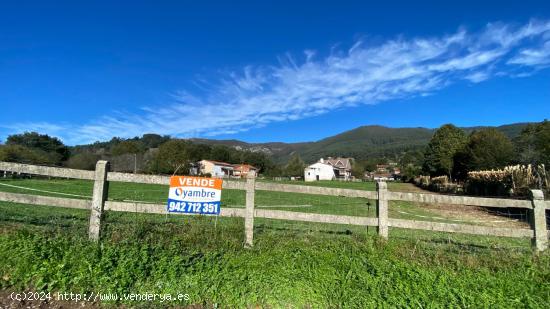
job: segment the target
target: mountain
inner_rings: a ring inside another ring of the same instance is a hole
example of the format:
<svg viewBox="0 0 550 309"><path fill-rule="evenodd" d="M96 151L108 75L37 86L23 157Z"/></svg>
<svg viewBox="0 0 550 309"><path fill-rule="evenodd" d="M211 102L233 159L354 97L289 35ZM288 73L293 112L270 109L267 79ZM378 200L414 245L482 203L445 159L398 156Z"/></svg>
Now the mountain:
<svg viewBox="0 0 550 309"><path fill-rule="evenodd" d="M373 125L369 126L362 126L315 142L293 143L272 142L266 143L249 143L237 140L191 139L193 142L211 144L220 144L233 147L237 149L263 152L272 156L276 162L285 162L292 154L297 153L307 162L314 162L321 157L332 156L348 156L360 159L385 156L390 157L397 156L408 150L422 150L428 143L435 129L423 128L391 128L382 126ZM522 129L529 123L518 123L494 127L512 139L518 136ZM467 127L461 128L468 133L487 127L477 126L479 127Z"/></svg>
<svg viewBox="0 0 550 309"><path fill-rule="evenodd" d="M532 123L514 123L516 124L511 124L503 125L496 127L492 127L495 128L507 136L511 139L513 139L520 135L521 131L528 125ZM492 128L489 126L477 126L475 127L462 127L463 130L469 134L475 130L478 130L486 128Z"/></svg>
<svg viewBox="0 0 550 309"><path fill-rule="evenodd" d="M306 148L298 151L304 160L309 161L316 160L320 157L327 156L347 156L362 159L370 157L392 156L407 150L418 149L423 148L429 141L433 133L432 130L424 128L391 128L380 126L363 126L313 143Z"/></svg>

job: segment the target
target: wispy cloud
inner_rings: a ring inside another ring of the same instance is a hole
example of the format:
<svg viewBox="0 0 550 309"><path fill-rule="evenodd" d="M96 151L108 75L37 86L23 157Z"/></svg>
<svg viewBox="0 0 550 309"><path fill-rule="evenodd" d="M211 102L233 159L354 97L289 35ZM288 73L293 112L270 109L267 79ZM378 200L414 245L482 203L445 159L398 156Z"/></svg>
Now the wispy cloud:
<svg viewBox="0 0 550 309"><path fill-rule="evenodd" d="M374 104L390 100L430 94L458 81L479 83L491 78L506 76L527 76L550 65L550 20L534 20L526 24L516 25L501 23L492 23L475 33L460 28L456 33L426 38L396 38L374 46L359 40L347 50L332 50L328 56L320 56L317 51L305 50L304 55L280 57L277 65L255 66L244 67L240 72L231 72L219 77L215 83L201 83L201 95L179 90L173 97L174 101L164 107L153 106L145 108L139 113L123 114L102 117L89 123L68 125L40 123L36 124L23 123L4 126L14 131L27 130L36 130L57 135L70 143L81 143L109 139L114 136L131 137L150 132L183 137L231 134L275 122L296 120L362 104Z"/></svg>
<svg viewBox="0 0 550 309"><path fill-rule="evenodd" d="M550 66L550 39L539 47L533 48L529 48L521 49L517 55L516 55L507 62L509 64L515 64L529 66L540 69Z"/></svg>

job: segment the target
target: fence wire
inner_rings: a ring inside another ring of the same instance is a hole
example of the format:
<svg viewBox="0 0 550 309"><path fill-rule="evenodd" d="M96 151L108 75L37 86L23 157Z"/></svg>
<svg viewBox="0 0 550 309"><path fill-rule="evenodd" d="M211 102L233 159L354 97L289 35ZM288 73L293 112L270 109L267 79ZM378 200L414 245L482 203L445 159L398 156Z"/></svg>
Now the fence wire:
<svg viewBox="0 0 550 309"><path fill-rule="evenodd" d="M354 198L337 196L319 195L257 190L255 196L255 209L294 212L360 217L374 217L376 212L376 202L363 198ZM352 225L306 222L283 220L272 220L257 218L257 227L258 231L269 233L280 232L296 234L305 233L346 234L364 234L370 231L374 234L375 227L360 226Z"/></svg>
<svg viewBox="0 0 550 309"><path fill-rule="evenodd" d="M7 202L0 202L0 231L18 230L26 230L37 231L41 234L54 235L63 235L85 239L87 238L90 210L44 206L30 205ZM9 175L2 172L2 176L7 176L0 178L0 191L4 192L76 199L91 199L91 194L93 186L93 182L89 181L73 180L45 177L13 174Z"/></svg>
<svg viewBox="0 0 550 309"><path fill-rule="evenodd" d="M236 242L243 242L243 218L222 218L206 216L152 215L148 214L108 212L105 226L106 236L115 239L127 239L153 237L148 235L179 234L198 235L206 241L226 238ZM390 201L389 214L390 218L499 227L529 228L531 217L529 210L506 208L492 208L452 205L440 205L395 201ZM363 198L356 198L257 190L255 194L255 209L363 217L376 217L376 201ZM23 226L86 236L89 211L37 206L11 207L5 202L0 202L2 229L10 229ZM81 199L91 199L93 188L93 181L28 176L19 178L0 178L0 191ZM255 232L261 234L294 236L315 234L328 235L353 235L376 234L375 227L265 219L255 218ZM168 193L168 186L131 183L110 182L108 199L114 201L165 204ZM456 243L458 239L477 239L481 242L498 247L497 241L490 237L416 231L391 229L389 237L405 237L443 243ZM222 208L245 208L245 191L225 189L222 192ZM509 247L517 246L515 240L505 240ZM523 241L516 247L521 248L528 246L528 242ZM390 185L390 189L403 190L402 185L394 186ZM546 210L546 218L550 227L550 210ZM373 190L374 184L365 184L365 189ZM358 184L353 184L353 188L357 190ZM302 186L304 182L295 182ZM462 240L461 244L470 243Z"/></svg>

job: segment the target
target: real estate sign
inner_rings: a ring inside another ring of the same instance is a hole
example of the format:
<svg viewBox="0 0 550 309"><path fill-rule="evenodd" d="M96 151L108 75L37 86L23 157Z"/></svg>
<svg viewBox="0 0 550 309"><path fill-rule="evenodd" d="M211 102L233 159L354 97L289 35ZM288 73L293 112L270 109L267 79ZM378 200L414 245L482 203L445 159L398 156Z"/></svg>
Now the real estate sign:
<svg viewBox="0 0 550 309"><path fill-rule="evenodd" d="M172 212L202 214L211 214L218 215L220 212L220 206L222 183L222 179L200 177L182 176L171 176L169 194L167 205L167 211Z"/></svg>

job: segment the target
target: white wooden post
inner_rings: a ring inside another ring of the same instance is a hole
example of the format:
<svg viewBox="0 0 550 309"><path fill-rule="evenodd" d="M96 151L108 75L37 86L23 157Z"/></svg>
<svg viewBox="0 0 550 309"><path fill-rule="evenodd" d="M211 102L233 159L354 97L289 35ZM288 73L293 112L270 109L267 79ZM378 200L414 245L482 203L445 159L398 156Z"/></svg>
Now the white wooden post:
<svg viewBox="0 0 550 309"><path fill-rule="evenodd" d="M377 231L378 229L378 234L381 238L386 239L388 238L388 211L387 188L387 183L380 181L377 184L377 208L378 226Z"/></svg>
<svg viewBox="0 0 550 309"><path fill-rule="evenodd" d="M96 164L96 168L95 172L93 192L91 211L89 225L89 239L93 241L98 241L100 237L101 223L104 207L105 201L108 195L108 188L107 175L109 167L109 161L98 161Z"/></svg>
<svg viewBox="0 0 550 309"><path fill-rule="evenodd" d="M537 251L545 251L548 247L548 236L546 220L544 197L542 190L531 190L531 195L533 208L532 212L532 227L534 231L534 235L533 244Z"/></svg>
<svg viewBox="0 0 550 309"><path fill-rule="evenodd" d="M252 247L253 245L254 216L255 182L255 178L256 176L254 171L249 171L247 175L246 182L246 198L245 221L245 247Z"/></svg>

